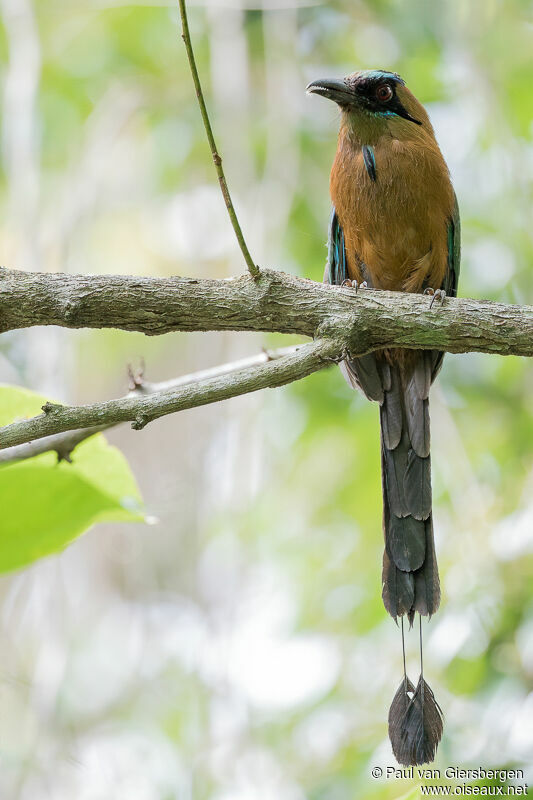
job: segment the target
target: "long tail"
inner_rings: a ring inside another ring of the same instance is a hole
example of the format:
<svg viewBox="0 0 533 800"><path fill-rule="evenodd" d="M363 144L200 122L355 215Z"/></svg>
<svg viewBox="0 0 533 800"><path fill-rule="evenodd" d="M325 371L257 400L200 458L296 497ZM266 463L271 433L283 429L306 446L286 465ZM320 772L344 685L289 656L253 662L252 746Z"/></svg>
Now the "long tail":
<svg viewBox="0 0 533 800"><path fill-rule="evenodd" d="M383 508L383 526L385 542L382 580L384 605L393 618L407 614L411 625L416 611L423 616L430 616L437 611L440 601L440 587L433 535L430 450L429 391L432 378L434 355L429 350L417 353L399 354L399 361L391 364L384 359L379 366L384 393L383 401L380 407Z"/></svg>
<svg viewBox="0 0 533 800"><path fill-rule="evenodd" d="M366 396L380 404L384 550L382 580L384 605L394 619L401 618L402 642L404 647L404 614L412 625L416 611L422 616L430 616L437 611L440 601L440 587L433 535L430 448L429 389L442 361L442 354L435 351L397 351L391 354L381 353L347 361L341 366L346 378L352 386L362 389ZM406 675L404 650L404 677L394 698L389 713L389 734L394 754L399 762L406 765L419 765L433 760L443 731L441 710L423 676L422 627L420 618L420 677L416 690Z"/></svg>

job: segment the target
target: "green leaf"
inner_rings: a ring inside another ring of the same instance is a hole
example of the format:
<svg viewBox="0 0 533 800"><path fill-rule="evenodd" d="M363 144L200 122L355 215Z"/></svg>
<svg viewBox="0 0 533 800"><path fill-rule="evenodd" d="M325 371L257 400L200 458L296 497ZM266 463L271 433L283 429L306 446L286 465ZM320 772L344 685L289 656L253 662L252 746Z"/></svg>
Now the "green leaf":
<svg viewBox="0 0 533 800"><path fill-rule="evenodd" d="M73 463L62 462L58 464L55 453L48 453L16 463L0 465L0 500L2 511L2 523L0 531L0 573L23 566L51 553L59 551L95 523L105 521L138 521L143 519L141 497L134 478L124 457L118 449L108 444L103 435L99 433L78 445L73 454ZM37 415L47 398L18 387L0 386L0 424L5 425L17 419Z"/></svg>
<svg viewBox="0 0 533 800"><path fill-rule="evenodd" d="M38 415L42 411L42 407L48 398L21 387L4 385L0 385L0 426L4 426L13 422Z"/></svg>

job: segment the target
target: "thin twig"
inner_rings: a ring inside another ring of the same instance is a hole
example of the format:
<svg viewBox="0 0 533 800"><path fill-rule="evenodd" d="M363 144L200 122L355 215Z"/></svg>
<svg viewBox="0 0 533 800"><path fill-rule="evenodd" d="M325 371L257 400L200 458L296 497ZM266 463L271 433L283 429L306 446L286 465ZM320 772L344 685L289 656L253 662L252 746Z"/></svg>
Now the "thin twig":
<svg viewBox="0 0 533 800"><path fill-rule="evenodd" d="M254 278L259 278L261 273L258 266L254 263L247 246L233 205L222 166L222 159L218 152L215 141L206 106L197 69L190 36L187 17L185 0L178 0L182 25L182 37L185 45L191 72L202 117L222 193L233 228L241 250L249 271Z"/></svg>
<svg viewBox="0 0 533 800"><path fill-rule="evenodd" d="M167 414L216 402L263 389L278 387L297 380L326 367L342 358L342 346L333 339L318 339L302 345L278 359L266 359L264 363L175 388L149 395L136 392L119 399L76 407L47 403L43 406L43 414L33 418L16 422L0 429L1 447L6 448L65 431L130 421L134 429L139 430L152 421Z"/></svg>
<svg viewBox="0 0 533 800"><path fill-rule="evenodd" d="M261 353L190 374L180 376L171 380L159 382L148 382L143 379L144 364L140 373L133 375L130 369L130 391L125 397L137 395L152 395L165 392L208 379L223 376L250 367L256 366L280 359L297 351L298 345L271 350L264 349ZM99 432L112 428L121 423L110 423L108 424L73 430L54 434L0 450L0 464L11 463L32 458L47 452L56 452L59 461L71 461L72 454L77 445Z"/></svg>
<svg viewBox="0 0 533 800"><path fill-rule="evenodd" d="M135 391L139 393L150 394L172 390L186 385L195 384L201 381L229 374L247 368L261 365L295 353L299 348L298 344L273 350L264 349L260 353L193 373L181 376L165 381L153 383L143 380L137 385Z"/></svg>
<svg viewBox="0 0 533 800"><path fill-rule="evenodd" d="M114 426L111 425L101 425L54 434L0 450L0 464L12 463L30 459L48 452L56 452L58 462L64 461L71 462L73 452L80 443L100 432Z"/></svg>

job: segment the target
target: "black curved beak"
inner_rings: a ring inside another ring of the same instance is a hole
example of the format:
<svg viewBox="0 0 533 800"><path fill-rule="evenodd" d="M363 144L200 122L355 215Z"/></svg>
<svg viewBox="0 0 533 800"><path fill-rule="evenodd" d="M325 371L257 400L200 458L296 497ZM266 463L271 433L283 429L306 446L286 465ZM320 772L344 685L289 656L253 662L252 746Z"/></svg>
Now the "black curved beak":
<svg viewBox="0 0 533 800"><path fill-rule="evenodd" d="M354 91L350 90L343 79L319 79L309 84L306 88L306 92L310 94L313 93L318 94L339 104L344 106L349 105L354 105L355 101Z"/></svg>

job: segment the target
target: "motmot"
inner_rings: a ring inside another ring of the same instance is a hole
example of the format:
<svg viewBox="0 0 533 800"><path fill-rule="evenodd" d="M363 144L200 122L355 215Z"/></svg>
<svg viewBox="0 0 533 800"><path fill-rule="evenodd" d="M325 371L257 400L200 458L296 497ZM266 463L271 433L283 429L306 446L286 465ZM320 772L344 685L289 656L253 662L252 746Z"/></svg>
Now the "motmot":
<svg viewBox="0 0 533 800"><path fill-rule="evenodd" d="M325 282L356 289L416 292L431 295L430 305L456 295L460 260L460 225L457 201L445 160L438 146L428 114L398 74L382 70L358 71L343 79L315 80L306 90L334 101L341 111L338 145L330 176L330 191L333 207L330 221ZM386 610L396 620L400 617L404 650L404 677L389 711L389 732L394 754L400 763L412 765L432 761L442 734L442 712L422 674L422 616L432 617L440 605L440 587L433 532L430 451L429 389L442 365L443 353L436 350L411 350L399 348L382 350L343 361L342 368L347 382L380 406L384 550L381 592ZM420 616L420 645L421 675L416 689L406 676L403 616L412 625L417 612Z"/></svg>

